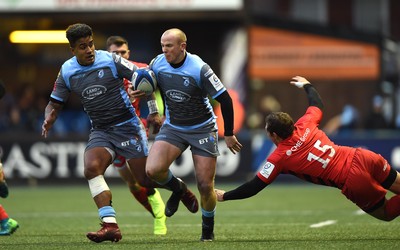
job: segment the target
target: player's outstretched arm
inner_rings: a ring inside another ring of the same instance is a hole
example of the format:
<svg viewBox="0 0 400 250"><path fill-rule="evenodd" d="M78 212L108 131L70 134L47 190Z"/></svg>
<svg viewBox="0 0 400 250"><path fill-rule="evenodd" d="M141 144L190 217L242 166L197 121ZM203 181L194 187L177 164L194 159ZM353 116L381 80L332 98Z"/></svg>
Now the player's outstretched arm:
<svg viewBox="0 0 400 250"><path fill-rule="evenodd" d="M241 199L245 199L251 197L255 195L265 188L268 184L264 182L257 176L256 175L253 179L243 184L235 189L230 191L226 191L217 189L215 189L216 196L218 201L236 200Z"/></svg>

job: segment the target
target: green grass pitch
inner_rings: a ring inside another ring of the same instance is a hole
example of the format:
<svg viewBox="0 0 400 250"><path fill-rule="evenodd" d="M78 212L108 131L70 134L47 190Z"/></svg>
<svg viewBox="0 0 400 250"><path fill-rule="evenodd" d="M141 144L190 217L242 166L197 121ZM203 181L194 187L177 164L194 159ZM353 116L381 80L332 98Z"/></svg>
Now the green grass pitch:
<svg viewBox="0 0 400 250"><path fill-rule="evenodd" d="M135 201L124 185L110 184L113 195L113 205L117 212L117 219L124 238L118 243L109 242L97 243L90 242L85 236L86 232L99 230L99 222L96 208L87 186L16 187L10 186L10 196L0 201L10 216L19 222L20 227L13 235L0 237L0 249L44 250L49 249L108 249L261 249L400 249L400 218L390 222L383 222L362 213L335 188L311 185L290 185L272 184L256 196L246 200L218 203L217 208L214 242L200 242L201 226L201 213L190 214L182 204L177 213L167 220L168 232L167 236L154 236L152 232L153 220L149 213ZM165 202L169 198L169 191L160 190ZM217 185L218 188L231 189L234 185ZM196 188L192 185L192 191Z"/></svg>

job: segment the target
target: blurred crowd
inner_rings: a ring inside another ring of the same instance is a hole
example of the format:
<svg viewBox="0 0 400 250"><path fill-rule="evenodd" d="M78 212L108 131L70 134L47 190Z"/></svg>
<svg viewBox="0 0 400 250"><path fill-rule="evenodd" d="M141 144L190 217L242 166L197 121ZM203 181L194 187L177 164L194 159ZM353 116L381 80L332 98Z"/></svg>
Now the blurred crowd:
<svg viewBox="0 0 400 250"><path fill-rule="evenodd" d="M395 123L391 122L392 116L391 112L384 112L387 108L387 101L383 96L379 95L375 95L372 99L370 108L368 113L363 117L361 116L359 111L354 105L348 104L344 106L341 113L329 119L323 129L327 134L334 135L340 133L345 134L352 131L357 130L383 130L400 129L400 123L396 122L400 119L396 119Z"/></svg>
<svg viewBox="0 0 400 250"><path fill-rule="evenodd" d="M35 133L40 135L41 131L41 127L43 120L44 111L49 99L49 93L40 93L32 87L28 85L29 86L6 86L7 92L0 102L0 133ZM71 96L69 103L65 106L53 128L52 132L60 136L74 134L83 135L87 135L90 129L90 122L83 110L77 97Z"/></svg>
<svg viewBox="0 0 400 250"><path fill-rule="evenodd" d="M44 111L49 99L49 93L42 93L33 87L24 85L25 86L7 86L7 91L0 103L0 134L13 132L26 133L35 133L40 135L43 119ZM400 129L400 117L393 123L390 122L390 115L385 113L385 106L386 102L385 98L380 95L375 95L371 101L370 113L364 117L362 117L356 107L350 104L344 106L342 112L333 117L329 118L322 128L327 133L333 135L340 133L345 133L357 130L377 130ZM59 116L51 132L57 136L80 135L88 135L91 127L90 122L82 108L79 99L75 95L71 95L70 99ZM251 129L264 129L264 118L269 112L280 111L281 107L280 103L271 95L266 95L260 102L260 106L256 112L249 112L247 119L247 127Z"/></svg>

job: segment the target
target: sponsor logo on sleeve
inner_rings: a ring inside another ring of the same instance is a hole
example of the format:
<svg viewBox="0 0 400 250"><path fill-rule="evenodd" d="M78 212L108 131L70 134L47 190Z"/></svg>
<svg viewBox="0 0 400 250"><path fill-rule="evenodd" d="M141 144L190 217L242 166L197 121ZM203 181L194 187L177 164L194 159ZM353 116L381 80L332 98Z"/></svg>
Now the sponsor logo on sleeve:
<svg viewBox="0 0 400 250"><path fill-rule="evenodd" d="M211 83L215 89L217 91L221 90L224 87L222 83L218 77L214 74L212 75L207 79L211 82Z"/></svg>
<svg viewBox="0 0 400 250"><path fill-rule="evenodd" d="M275 165L269 162L266 162L260 171L260 174L267 179L268 179L273 170L274 170L275 166Z"/></svg>
<svg viewBox="0 0 400 250"><path fill-rule="evenodd" d="M126 59L121 57L121 64L127 68L132 71L134 67L134 64L129 61Z"/></svg>

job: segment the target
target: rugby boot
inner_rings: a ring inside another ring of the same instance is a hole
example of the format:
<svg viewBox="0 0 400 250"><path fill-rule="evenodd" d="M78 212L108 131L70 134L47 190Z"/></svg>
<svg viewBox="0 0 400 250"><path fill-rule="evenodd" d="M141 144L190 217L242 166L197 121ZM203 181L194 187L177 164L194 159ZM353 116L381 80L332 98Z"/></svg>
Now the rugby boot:
<svg viewBox="0 0 400 250"><path fill-rule="evenodd" d="M117 242L122 239L122 237L118 224L114 223L107 223L103 222L100 224L102 228L96 232L90 232L86 234L87 238L94 242L99 243L105 241Z"/></svg>
<svg viewBox="0 0 400 250"><path fill-rule="evenodd" d="M159 192L156 188L155 190L155 194L151 195L148 196L148 200L151 205L154 216L154 234L157 235L164 235L167 233L166 220L166 216L164 212L165 210L165 205Z"/></svg>

